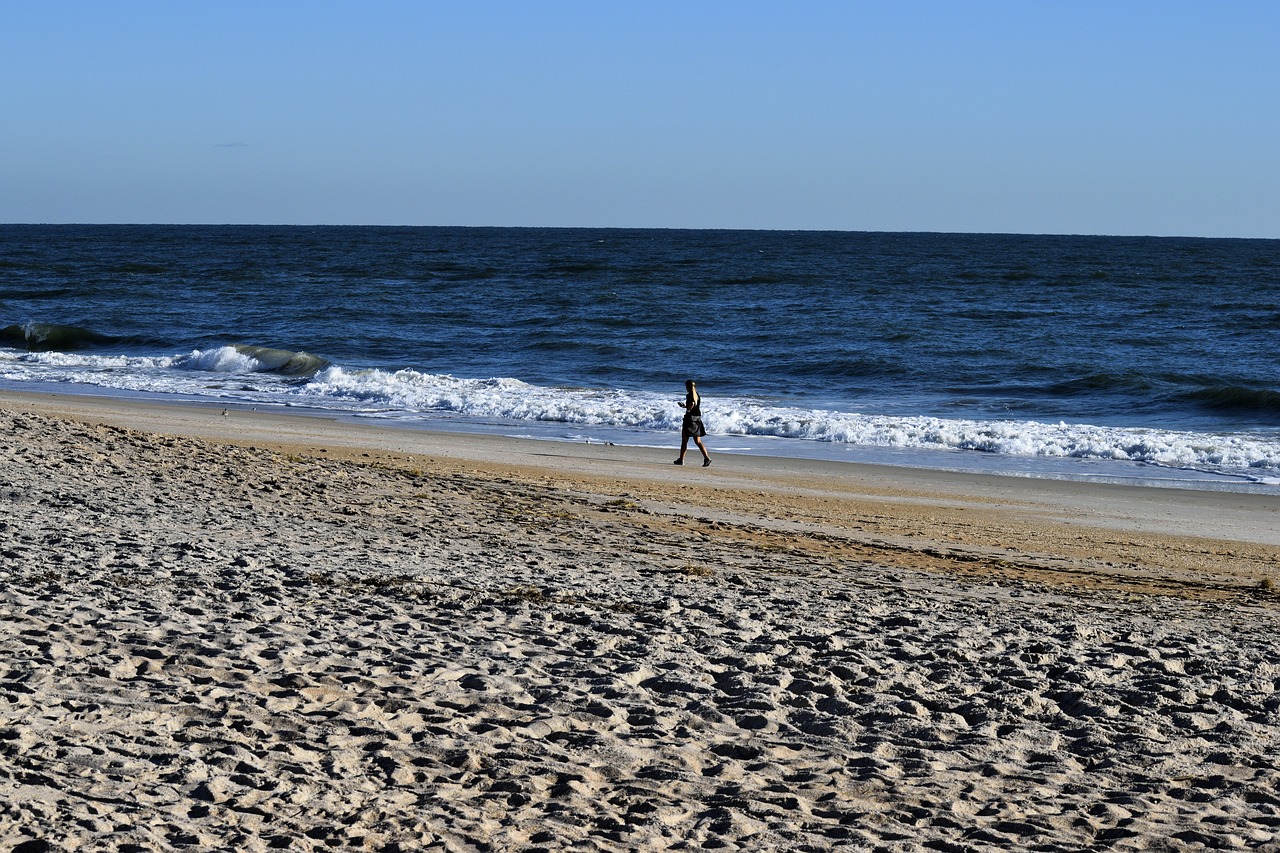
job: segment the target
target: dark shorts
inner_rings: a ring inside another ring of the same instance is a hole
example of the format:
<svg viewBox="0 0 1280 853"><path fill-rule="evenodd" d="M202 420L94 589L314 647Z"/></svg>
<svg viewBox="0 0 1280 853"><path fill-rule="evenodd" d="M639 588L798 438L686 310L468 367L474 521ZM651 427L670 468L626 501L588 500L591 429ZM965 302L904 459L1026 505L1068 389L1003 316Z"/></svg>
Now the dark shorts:
<svg viewBox="0 0 1280 853"><path fill-rule="evenodd" d="M701 418L694 416L685 416L682 426L682 435L689 437L701 437L707 434L705 427Z"/></svg>

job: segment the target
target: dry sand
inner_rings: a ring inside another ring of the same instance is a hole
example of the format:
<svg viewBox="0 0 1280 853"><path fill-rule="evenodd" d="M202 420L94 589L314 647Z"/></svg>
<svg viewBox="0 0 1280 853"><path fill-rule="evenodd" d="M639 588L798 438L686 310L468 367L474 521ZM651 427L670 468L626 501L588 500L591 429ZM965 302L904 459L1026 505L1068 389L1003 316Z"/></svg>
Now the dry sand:
<svg viewBox="0 0 1280 853"><path fill-rule="evenodd" d="M248 412L11 393L0 395L0 835L5 850L466 850L829 849L922 851L1280 849L1280 598L1280 497L1146 489L717 455L713 468L674 468L670 451L410 432Z"/></svg>

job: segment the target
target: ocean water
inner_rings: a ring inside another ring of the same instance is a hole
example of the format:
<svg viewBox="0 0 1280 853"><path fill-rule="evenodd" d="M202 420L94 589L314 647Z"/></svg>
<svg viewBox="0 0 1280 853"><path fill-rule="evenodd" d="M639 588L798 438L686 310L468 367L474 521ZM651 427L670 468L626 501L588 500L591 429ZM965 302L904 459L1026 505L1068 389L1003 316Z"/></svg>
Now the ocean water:
<svg viewBox="0 0 1280 853"><path fill-rule="evenodd" d="M687 230L203 226L0 226L0 385L6 388L153 397L326 413L422 428L496 432L556 440L675 446L685 378L699 381L712 454L748 453L1224 489L1271 490L1280 480L1280 240Z"/></svg>

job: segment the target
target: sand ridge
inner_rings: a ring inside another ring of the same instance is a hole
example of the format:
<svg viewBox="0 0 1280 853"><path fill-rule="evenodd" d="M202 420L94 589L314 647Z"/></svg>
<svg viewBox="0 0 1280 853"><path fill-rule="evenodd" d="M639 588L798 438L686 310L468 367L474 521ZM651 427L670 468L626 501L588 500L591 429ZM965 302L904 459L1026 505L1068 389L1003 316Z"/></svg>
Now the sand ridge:
<svg viewBox="0 0 1280 853"><path fill-rule="evenodd" d="M1274 849L1280 845L1280 674L1276 600L1262 584L1277 570L1266 530L1243 542L1060 517L1062 503L1040 504L970 484L828 483L787 473L672 472L644 456L615 460L612 449L574 449L572 464L542 464L565 449L525 446L517 462L439 444L424 454L295 422L273 443L256 434L216 435L229 418L203 411L207 439L156 430L128 406L113 416L147 430L17 408L12 399L0 408L0 613L0 837L56 849L587 849ZM1249 511L1264 519L1271 506L1251 500Z"/></svg>

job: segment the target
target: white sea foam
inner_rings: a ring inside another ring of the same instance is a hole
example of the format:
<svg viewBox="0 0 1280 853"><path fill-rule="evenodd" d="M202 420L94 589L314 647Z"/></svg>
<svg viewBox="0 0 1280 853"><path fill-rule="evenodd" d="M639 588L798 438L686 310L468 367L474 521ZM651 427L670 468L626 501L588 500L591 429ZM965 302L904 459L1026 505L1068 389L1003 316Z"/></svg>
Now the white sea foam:
<svg viewBox="0 0 1280 853"><path fill-rule="evenodd" d="M533 385L509 378L471 379L407 370L392 372L377 370L352 371L332 367L318 373L302 393L416 411L444 411L472 417L554 422L583 425L636 427L646 429L668 429L678 425L683 414L668 397L619 390L551 388Z"/></svg>
<svg viewBox="0 0 1280 853"><path fill-rule="evenodd" d="M176 381L176 377L166 371L181 371L238 375L258 374L276 371L294 373L293 366L326 363L307 354L240 345L227 345L203 350L197 349L184 354L160 356L96 355L56 352L0 352L0 367L8 378L21 379L28 373L46 374L48 378L57 381L86 381L87 376L108 387L128 387L140 390L153 383L156 390L163 391L167 382Z"/></svg>
<svg viewBox="0 0 1280 853"><path fill-rule="evenodd" d="M465 420L552 423L581 428L617 428L668 433L679 426L684 411L676 404L677 394L637 390L537 386L511 378L472 379L405 369L396 371L325 366L304 382L276 373L293 353L226 346L171 356L146 357L0 351L0 378L7 380L80 383L121 390L178 394L423 419L446 414ZM1009 420L966 420L919 416L890 416L780 405L761 399L716 397L707 401L703 411L709 432L723 436L763 436L861 447L975 452L1013 457L1113 460L1245 477L1255 482L1280 482L1280 433L1229 434Z"/></svg>
<svg viewBox="0 0 1280 853"><path fill-rule="evenodd" d="M876 447L983 452L1002 455L1117 460L1218 472L1256 471L1255 476L1280 469L1280 436L1218 434L1028 421L955 420L930 417L895 417L780 406L747 399L719 398L708 402L703 411L709 431L719 435L764 436ZM443 411L468 417L661 430L677 429L683 413L670 396L617 390L547 388L509 379L474 380L414 371L350 371L334 367L321 372L298 393L351 401L366 405L422 412Z"/></svg>
<svg viewBox="0 0 1280 853"><path fill-rule="evenodd" d="M174 357L170 365L178 369L207 371L221 373L253 373L262 371L267 368L257 359L231 346L223 346L209 350L195 350L186 355Z"/></svg>

